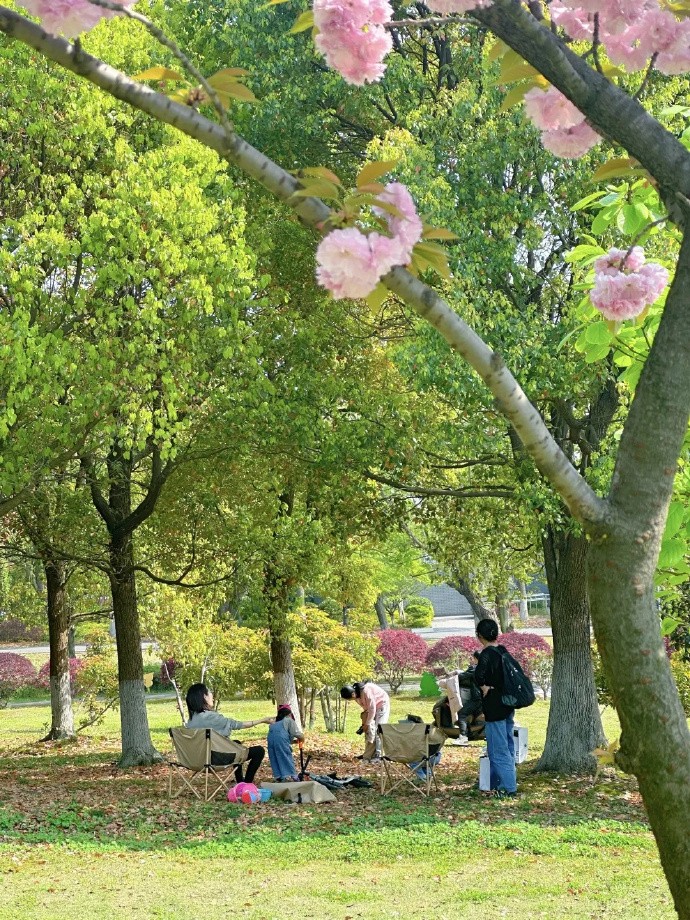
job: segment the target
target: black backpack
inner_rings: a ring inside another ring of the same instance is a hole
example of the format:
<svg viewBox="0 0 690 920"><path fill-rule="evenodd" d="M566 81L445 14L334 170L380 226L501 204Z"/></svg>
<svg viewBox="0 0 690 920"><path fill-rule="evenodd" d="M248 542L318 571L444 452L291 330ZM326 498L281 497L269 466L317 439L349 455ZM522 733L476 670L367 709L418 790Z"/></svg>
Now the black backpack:
<svg viewBox="0 0 690 920"><path fill-rule="evenodd" d="M533 686L520 665L507 650L498 650L502 661L503 686L501 700L504 705L516 709L528 707L534 703L535 697Z"/></svg>

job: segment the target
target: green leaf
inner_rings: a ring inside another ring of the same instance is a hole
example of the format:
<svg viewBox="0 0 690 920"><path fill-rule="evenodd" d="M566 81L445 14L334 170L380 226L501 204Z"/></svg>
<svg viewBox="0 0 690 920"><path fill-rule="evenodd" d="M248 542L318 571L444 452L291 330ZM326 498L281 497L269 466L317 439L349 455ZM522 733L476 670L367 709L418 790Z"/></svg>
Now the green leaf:
<svg viewBox="0 0 690 920"><path fill-rule="evenodd" d="M669 508L663 539L674 537L683 525L686 517L686 510L684 505L679 502L673 502Z"/></svg>
<svg viewBox="0 0 690 920"><path fill-rule="evenodd" d="M299 171L302 175L309 176L313 176L319 178L324 178L338 186L342 186L342 183L338 176L332 171L325 167L318 166L304 168Z"/></svg>
<svg viewBox="0 0 690 920"><path fill-rule="evenodd" d="M423 239L457 240L460 237L445 228L433 228L429 227L424 229L422 236Z"/></svg>
<svg viewBox="0 0 690 920"><path fill-rule="evenodd" d="M371 310L374 312L378 311L389 295L390 293L383 283L379 282L375 288L365 299Z"/></svg>
<svg viewBox="0 0 690 920"><path fill-rule="evenodd" d="M576 246L565 255L565 261L571 263L581 263L586 264L594 259L599 257L606 252L600 246L596 246L585 244L581 244Z"/></svg>
<svg viewBox="0 0 690 920"><path fill-rule="evenodd" d="M186 78L175 71L162 66L156 66L133 76L133 79L142 81L155 80L163 81L167 80L184 81Z"/></svg>
<svg viewBox="0 0 690 920"><path fill-rule="evenodd" d="M358 174L356 181L357 188L360 189L364 186L377 180L391 171L397 164L399 160L392 160L390 161L384 161L368 163L362 168Z"/></svg>
<svg viewBox="0 0 690 920"><path fill-rule="evenodd" d="M592 181L597 182L620 177L628 177L641 174L646 172L634 158L628 157L623 158L615 158L603 164L596 169L592 177Z"/></svg>
<svg viewBox="0 0 690 920"><path fill-rule="evenodd" d="M607 346L607 351L612 337L611 333L606 322L602 320L589 325L585 330L585 341L589 344Z"/></svg>
<svg viewBox="0 0 690 920"><path fill-rule="evenodd" d="M670 636L676 629L683 625L683 621L670 616L667 616L663 618L661 625L661 633L662 637Z"/></svg>
<svg viewBox="0 0 690 920"><path fill-rule="evenodd" d="M302 13L290 29L288 34L296 34L314 27L314 16L313 11L309 10Z"/></svg>
<svg viewBox="0 0 690 920"><path fill-rule="evenodd" d="M593 202L598 200L606 194L605 190L600 190L586 196L571 206L571 211L577 211L583 209Z"/></svg>
<svg viewBox="0 0 690 920"><path fill-rule="evenodd" d="M588 347L585 353L585 362L589 364L595 363L604 359L608 354L611 347L607 344L596 344Z"/></svg>
<svg viewBox="0 0 690 920"><path fill-rule="evenodd" d="M417 264L422 263L422 267L429 267L435 270L444 278L449 280L452 276L450 270L447 259L447 253L442 247L434 243L418 243L413 250L413 256L416 260Z"/></svg>
<svg viewBox="0 0 690 920"><path fill-rule="evenodd" d="M687 544L684 539L677 538L673 538L668 540L663 538L658 563L658 568L671 568L684 559L688 548Z"/></svg>

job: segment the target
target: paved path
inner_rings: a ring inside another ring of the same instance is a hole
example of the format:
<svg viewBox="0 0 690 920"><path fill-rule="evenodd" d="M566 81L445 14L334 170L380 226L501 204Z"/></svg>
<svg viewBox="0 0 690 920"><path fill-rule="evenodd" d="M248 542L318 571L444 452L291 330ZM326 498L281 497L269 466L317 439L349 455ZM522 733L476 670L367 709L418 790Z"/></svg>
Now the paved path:
<svg viewBox="0 0 690 920"><path fill-rule="evenodd" d="M475 636L475 626L474 617L464 615L455 617L439 617L435 619L430 627L412 630L428 642L434 642L450 636ZM551 628L530 628L528 624L523 631L543 636L551 637Z"/></svg>

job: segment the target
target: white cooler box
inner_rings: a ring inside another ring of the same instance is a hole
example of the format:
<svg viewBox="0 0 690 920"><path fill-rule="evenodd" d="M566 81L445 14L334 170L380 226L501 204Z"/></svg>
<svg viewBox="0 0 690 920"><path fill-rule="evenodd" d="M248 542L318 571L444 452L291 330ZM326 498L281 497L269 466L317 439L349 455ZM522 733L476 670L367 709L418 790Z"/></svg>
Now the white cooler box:
<svg viewBox="0 0 690 920"><path fill-rule="evenodd" d="M515 759L515 763L519 764L525 761L528 755L528 731L526 727L519 726L515 725L513 733L514 739Z"/></svg>

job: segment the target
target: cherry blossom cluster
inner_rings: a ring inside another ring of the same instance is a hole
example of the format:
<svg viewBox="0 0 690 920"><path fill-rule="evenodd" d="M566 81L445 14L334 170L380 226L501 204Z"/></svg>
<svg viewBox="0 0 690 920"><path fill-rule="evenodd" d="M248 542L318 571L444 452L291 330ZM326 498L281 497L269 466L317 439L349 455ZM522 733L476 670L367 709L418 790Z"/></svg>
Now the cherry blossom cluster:
<svg viewBox="0 0 690 920"><path fill-rule="evenodd" d="M330 292L334 299L353 299L364 298L374 290L380 279L396 266L409 264L413 247L421 237L423 228L411 195L403 184L395 182L387 185L385 191L378 196L379 200L393 206L398 213L394 216L381 209L374 209L386 219L391 236L376 232L366 234L356 227L334 230L321 241L316 253L318 282Z"/></svg>
<svg viewBox="0 0 690 920"><path fill-rule="evenodd" d="M628 251L613 248L594 263L595 283L590 295L592 303L607 320L620 321L636 317L648 306L656 301L668 283L669 273L665 268L657 263L647 263L642 247L637 246Z"/></svg>
<svg viewBox="0 0 690 920"><path fill-rule="evenodd" d="M384 58L392 49L392 38L384 27L392 18L393 10L388 0L315 0L313 7L314 23L318 31L315 37L315 44L318 51L323 54L328 65L339 73L349 84L360 85L379 80L385 71Z"/></svg>
<svg viewBox="0 0 690 920"><path fill-rule="evenodd" d="M433 11L446 15L469 12L475 9L489 6L492 0L429 0L426 5Z"/></svg>
<svg viewBox="0 0 690 920"><path fill-rule="evenodd" d="M541 133L541 139L544 147L559 157L570 158L581 157L602 138L585 122L585 116L556 87L550 87L545 90L535 88L526 93L524 99L526 113Z"/></svg>
<svg viewBox="0 0 690 920"><path fill-rule="evenodd" d="M37 17L46 31L57 34L62 34L69 38L75 37L95 27L102 19L114 16L114 12L95 5L86 0L21 0L22 5L33 15ZM122 6L127 7L133 6L136 0L119 0Z"/></svg>
<svg viewBox="0 0 690 920"><path fill-rule="evenodd" d="M657 0L553 0L549 8L552 21L575 40L593 40L596 14L598 18L598 39L604 46L611 61L631 72L642 69L655 54L655 68L668 75L687 72L690 68L690 19L680 19Z"/></svg>

